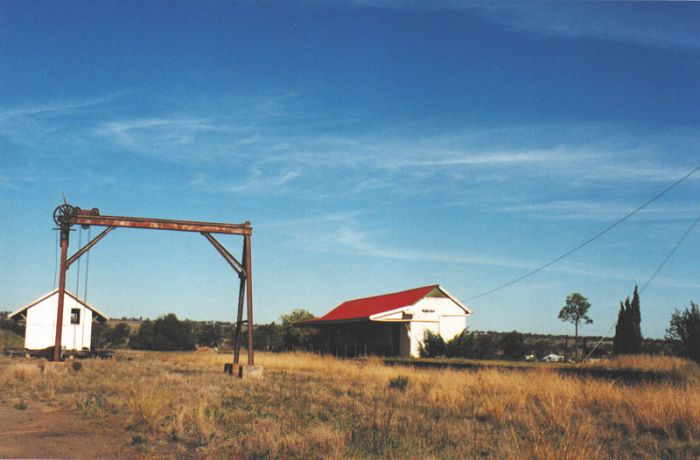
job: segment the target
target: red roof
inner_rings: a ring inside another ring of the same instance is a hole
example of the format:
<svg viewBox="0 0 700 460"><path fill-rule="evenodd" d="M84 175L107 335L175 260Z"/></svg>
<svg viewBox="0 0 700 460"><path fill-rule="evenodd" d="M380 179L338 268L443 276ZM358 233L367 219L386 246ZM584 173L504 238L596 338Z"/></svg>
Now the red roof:
<svg viewBox="0 0 700 460"><path fill-rule="evenodd" d="M439 287L439 285L432 285L399 292L380 295L347 301L341 304L325 315L319 318L315 318L304 321L303 323L308 324L328 322L359 320L368 318L372 315L412 305L419 301L434 289Z"/></svg>

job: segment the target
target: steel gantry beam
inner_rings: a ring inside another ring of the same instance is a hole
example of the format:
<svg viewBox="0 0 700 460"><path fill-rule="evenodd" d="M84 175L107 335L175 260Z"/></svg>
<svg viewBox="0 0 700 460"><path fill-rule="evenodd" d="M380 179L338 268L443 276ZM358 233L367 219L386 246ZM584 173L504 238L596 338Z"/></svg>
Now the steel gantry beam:
<svg viewBox="0 0 700 460"><path fill-rule="evenodd" d="M59 226L60 234L61 252L55 344L53 357L55 362L60 360L63 320L66 272L70 266L108 234L117 227L188 232L198 232L208 240L234 270L240 279L236 325L234 343L234 365L238 364L241 344L241 328L243 323L247 324L248 340L248 365L254 366L253 337L253 315L251 249L252 226L249 221L239 224L206 222L151 218L100 215L98 208L86 210L66 204L57 207L54 213L54 221ZM107 228L68 258L70 228L74 225L80 225L85 228L92 226L101 226ZM230 234L243 236L242 264L211 234ZM247 320L243 320L244 299L247 299Z"/></svg>

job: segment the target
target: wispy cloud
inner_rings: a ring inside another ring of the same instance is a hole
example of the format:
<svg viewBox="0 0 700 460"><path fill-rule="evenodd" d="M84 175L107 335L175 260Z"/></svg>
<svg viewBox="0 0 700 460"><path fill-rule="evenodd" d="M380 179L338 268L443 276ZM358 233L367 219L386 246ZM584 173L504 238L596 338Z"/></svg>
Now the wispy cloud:
<svg viewBox="0 0 700 460"><path fill-rule="evenodd" d="M297 171L287 171L271 175L267 174L256 168L252 168L250 176L241 182L217 186L215 187L215 191L240 193L254 191L269 191L279 192L282 187L297 178L302 174Z"/></svg>
<svg viewBox="0 0 700 460"><path fill-rule="evenodd" d="M332 225L354 223L362 215L362 211L358 210L335 212L319 215L288 219L263 221L255 224L257 229L286 229L294 227L307 227L313 225Z"/></svg>
<svg viewBox="0 0 700 460"><path fill-rule="evenodd" d="M352 130L339 117L333 122L298 95L282 93L278 95L266 95L234 101L197 101L185 104L178 110L143 116L123 115L118 107L96 113L89 111L93 106L117 101L114 95L57 105L48 104L2 112L10 119L14 138L43 145L34 152L47 152L56 145L62 144L84 149L87 144L95 151L113 151L177 165L192 170L189 186L206 191L241 194L285 192L297 198L329 201L358 196L392 196L401 200L440 194L443 203L486 199L483 190L504 199L525 194L536 184L549 184L550 189L560 186L562 192L557 201L573 200L567 190L583 189L600 190L615 184L667 183L683 176L692 165L687 164L688 155L674 162L674 154L663 150L669 145L690 151L700 145L699 135L688 131L655 129L642 132L621 126L581 124L562 124L497 126L463 126L449 130L430 120L416 120L407 126L387 132L385 127L353 126ZM7 131L7 123L1 124L0 135ZM81 115L86 123L74 122ZM49 119L40 115L51 112Z"/></svg>
<svg viewBox="0 0 700 460"><path fill-rule="evenodd" d="M640 203L629 204L613 203L601 201L564 200L546 202L514 204L497 207L493 209L494 212L511 213L522 215L529 215L539 218L562 220L590 220L609 221L618 219L635 209ZM681 206L677 204L654 206L646 208L639 212L637 218L659 221L665 221L669 220L676 221L692 217L700 211L700 203Z"/></svg>
<svg viewBox="0 0 700 460"><path fill-rule="evenodd" d="M295 236L303 244L299 245L307 250L348 254L360 256L420 263L432 263L495 267L526 272L541 266L544 261L533 261L510 257L456 253L452 251L428 250L377 244L374 238L377 234L367 230L361 230L354 218L342 219L342 225L321 228L321 232L300 233ZM544 270L545 272L631 282L638 283L644 281L640 275L624 269L620 269L588 263L578 262L551 266ZM655 284L672 287L700 289L698 281L658 277L654 280Z"/></svg>
<svg viewBox="0 0 700 460"><path fill-rule="evenodd" d="M0 188L11 190L17 190L19 189L13 181L11 181L9 177L4 175L0 175Z"/></svg>
<svg viewBox="0 0 700 460"><path fill-rule="evenodd" d="M96 135L132 152L136 152L149 156L155 156L166 160L175 161L204 161L214 156L216 152L201 151L204 146L203 138L220 134L239 134L247 130L229 125L218 124L210 119L202 118L144 118L128 119L104 123L95 130Z"/></svg>
<svg viewBox="0 0 700 460"><path fill-rule="evenodd" d="M509 3L487 2L469 3L469 8L478 11L490 20L512 29L526 31L544 35L578 38L585 37L663 47L678 47L695 50L700 49L700 23L697 19L697 5L681 4L607 2L559 2L529 3L517 2ZM673 8L676 13L672 15L664 13L666 8ZM682 14L682 10L686 10L686 14Z"/></svg>
<svg viewBox="0 0 700 460"><path fill-rule="evenodd" d="M81 142L85 133L84 125L79 129L74 123L76 118L85 118L87 114L103 106L114 102L131 93L130 91L121 91L98 97L59 101L42 102L12 107L0 107L0 139L4 138L16 145L27 146L34 149L34 154L42 149L55 147L60 144Z"/></svg>
<svg viewBox="0 0 700 460"><path fill-rule="evenodd" d="M127 94L132 93L129 91L122 91L99 97L90 98L68 101L61 101L35 104L9 108L0 109L0 122L6 121L13 118L32 116L57 116L89 107L113 101Z"/></svg>
<svg viewBox="0 0 700 460"><path fill-rule="evenodd" d="M660 47L673 47L695 50L700 49L700 23L697 19L697 9L694 3L664 2L501 2L448 0L427 2L416 0L382 0L378 1L360 0L346 0L343 4L358 8L384 8L435 11L476 12L488 20L512 30L569 38L590 38ZM665 14L668 8L674 8L675 14Z"/></svg>

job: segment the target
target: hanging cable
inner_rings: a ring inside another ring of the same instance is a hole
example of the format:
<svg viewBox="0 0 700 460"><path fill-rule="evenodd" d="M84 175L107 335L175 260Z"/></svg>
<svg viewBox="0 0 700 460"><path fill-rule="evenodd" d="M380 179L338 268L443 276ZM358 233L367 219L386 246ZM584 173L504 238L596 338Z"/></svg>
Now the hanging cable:
<svg viewBox="0 0 700 460"><path fill-rule="evenodd" d="M700 221L700 214L693 222L683 235L674 246L644 285L643 285L639 291L641 293L645 290L656 276L661 270L676 251L685 240Z"/></svg>
<svg viewBox="0 0 700 460"><path fill-rule="evenodd" d="M76 279L76 283L75 296L79 297L79 293L80 271L80 267L81 263L80 258L77 260ZM82 226L79 230L78 235L78 247L79 249L82 245Z"/></svg>
<svg viewBox="0 0 700 460"><path fill-rule="evenodd" d="M666 188L626 215L604 229L563 254L517 278L484 292L466 299L468 301L483 297L510 286L543 270L581 249L619 225L677 186L700 169L700 165L681 178Z"/></svg>
<svg viewBox="0 0 700 460"><path fill-rule="evenodd" d="M639 294L643 293L645 289L646 289L672 256L685 240L700 221L700 214L690 225L682 236L668 253L639 291ZM607 337L618 322L616 321L608 330L606 334L599 340L593 348L583 360L585 362Z"/></svg>
<svg viewBox="0 0 700 460"><path fill-rule="evenodd" d="M83 301L87 303L88 280L89 269L90 255L90 250L88 250L86 256L86 267L85 271L84 290ZM87 240L88 242L91 241L91 227L88 227L88 231Z"/></svg>
<svg viewBox="0 0 700 460"><path fill-rule="evenodd" d="M57 274L58 268L58 256L59 238L59 234L60 230L56 228L55 249L55 265L54 270L53 285L53 289L56 289Z"/></svg>

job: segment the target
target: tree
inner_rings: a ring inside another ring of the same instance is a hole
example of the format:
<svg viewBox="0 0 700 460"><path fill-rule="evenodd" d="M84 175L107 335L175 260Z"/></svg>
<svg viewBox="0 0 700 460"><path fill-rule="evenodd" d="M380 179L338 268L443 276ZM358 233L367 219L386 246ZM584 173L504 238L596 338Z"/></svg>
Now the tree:
<svg viewBox="0 0 700 460"><path fill-rule="evenodd" d="M474 340L474 336L465 329L446 343L445 353L447 357L473 357L475 345Z"/></svg>
<svg viewBox="0 0 700 460"><path fill-rule="evenodd" d="M173 313L157 318L154 322L148 320L144 321L141 325L138 332L131 336L129 343L130 347L135 349L169 351L180 350L188 351L195 349L195 341L191 323L187 321L180 321Z"/></svg>
<svg viewBox="0 0 700 460"><path fill-rule="evenodd" d="M419 353L421 357L428 357L426 358L445 356L447 351L447 345L445 341L439 333L434 333L429 330L425 330L424 339L422 343L419 343Z"/></svg>
<svg viewBox="0 0 700 460"><path fill-rule="evenodd" d="M635 285L632 301L627 297L624 302L620 302L620 310L618 314L618 318L615 335L613 342L613 349L616 354L640 354L642 345L641 322L640 301L637 288Z"/></svg>
<svg viewBox="0 0 700 460"><path fill-rule="evenodd" d="M579 293L573 293L566 297L566 303L560 311L558 316L560 320L573 323L575 327L575 358L578 362L578 333L580 325L585 324L590 324L594 321L587 315L587 313L591 305L585 297Z"/></svg>
<svg viewBox="0 0 700 460"><path fill-rule="evenodd" d="M24 338L25 332L25 327L16 321L7 317L9 312L0 312L0 329L8 330Z"/></svg>
<svg viewBox="0 0 700 460"><path fill-rule="evenodd" d="M154 344L155 338L154 322L148 319L147 319L140 324L139 330L132 335L129 340L129 347L133 349L140 349L147 350L156 349Z"/></svg>
<svg viewBox="0 0 700 460"><path fill-rule="evenodd" d="M682 311L675 310L671 318L665 337L669 347L676 355L690 359L700 364L700 311L697 304L691 301L690 308L686 308Z"/></svg>
<svg viewBox="0 0 700 460"><path fill-rule="evenodd" d="M543 358L550 353L553 347L549 340L541 339L535 341L530 348L531 354L533 354L539 359Z"/></svg>
<svg viewBox="0 0 700 460"><path fill-rule="evenodd" d="M107 324L103 322L96 322L92 324L91 333L91 349L101 349L107 347L107 342L106 335L108 328Z"/></svg>
<svg viewBox="0 0 700 460"><path fill-rule="evenodd" d="M128 325L124 323L119 323L114 327L109 327L105 322L95 322L92 327L91 344L93 349L108 348L116 348L125 345L130 335L130 329Z"/></svg>
<svg viewBox="0 0 700 460"><path fill-rule="evenodd" d="M524 336L516 331L512 331L501 337L500 344L504 357L508 359L515 360L522 359L526 352L524 345Z"/></svg>
<svg viewBox="0 0 700 460"><path fill-rule="evenodd" d="M300 327L297 324L302 321L309 319L314 318L314 315L308 311L303 309L294 309L291 313L280 317L282 332L282 338L285 348L289 350L300 349L306 349L309 347L318 346L318 341L320 336L318 330L314 328Z"/></svg>
<svg viewBox="0 0 700 460"><path fill-rule="evenodd" d="M109 328L106 334L106 338L108 343L110 347L115 348L125 345L130 335L130 327L125 323L119 323L113 328Z"/></svg>
<svg viewBox="0 0 700 460"><path fill-rule="evenodd" d="M284 349L284 346L281 326L273 322L255 326L254 335L254 348L257 350L272 351L276 352Z"/></svg>
<svg viewBox="0 0 700 460"><path fill-rule="evenodd" d="M220 325L215 322L206 322L200 326L197 336L197 341L200 346L211 347L218 347L222 340L222 336L221 329Z"/></svg>

